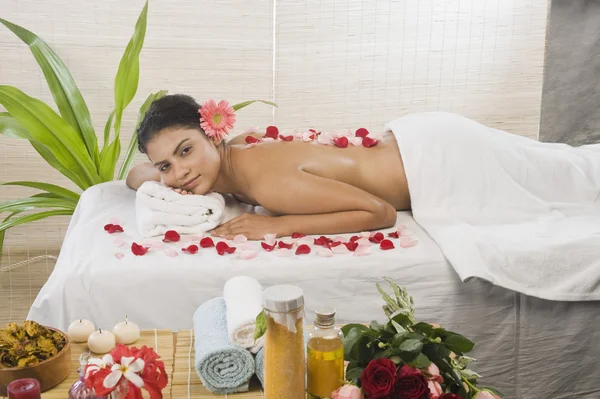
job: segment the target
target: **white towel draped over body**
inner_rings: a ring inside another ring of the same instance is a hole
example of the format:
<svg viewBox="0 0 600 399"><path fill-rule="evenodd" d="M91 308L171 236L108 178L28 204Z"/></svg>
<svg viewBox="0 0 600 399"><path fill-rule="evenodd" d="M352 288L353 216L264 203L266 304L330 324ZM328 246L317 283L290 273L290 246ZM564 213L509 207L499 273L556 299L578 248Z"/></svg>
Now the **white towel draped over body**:
<svg viewBox="0 0 600 399"><path fill-rule="evenodd" d="M224 287L223 295L226 305L226 314L228 334L231 343L248 349L253 353L258 352L263 345L264 337L259 338L255 343L254 334L256 326L256 318L262 310L261 302L263 289L260 283L256 280L250 277L244 276L236 276L227 281Z"/></svg>
<svg viewBox="0 0 600 399"><path fill-rule="evenodd" d="M213 193L202 195L182 195L157 182L145 182L136 192L136 222L139 233L144 237L151 237L163 235L167 230L174 230L181 234L197 234L206 232L218 226L224 220L225 202L224 198L221 194Z"/></svg>
<svg viewBox="0 0 600 399"><path fill-rule="evenodd" d="M476 277L487 280L497 285L544 299L569 301L600 300L600 144L572 147L564 144L544 143L491 128L455 114L433 112L406 116L389 123L387 129L393 131L398 143L407 176L414 218L434 239L463 281Z"/></svg>

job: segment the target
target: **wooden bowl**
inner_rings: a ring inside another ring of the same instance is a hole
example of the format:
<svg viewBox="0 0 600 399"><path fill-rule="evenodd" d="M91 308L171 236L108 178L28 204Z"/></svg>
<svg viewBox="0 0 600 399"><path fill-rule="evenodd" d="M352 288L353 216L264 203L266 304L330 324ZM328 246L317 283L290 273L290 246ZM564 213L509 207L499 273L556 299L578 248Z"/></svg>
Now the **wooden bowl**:
<svg viewBox="0 0 600 399"><path fill-rule="evenodd" d="M33 378L39 381L41 392L49 390L64 381L70 374L72 362L71 359L71 344L68 335L57 329L46 327L50 330L60 333L65 339L65 346L54 356L41 362L31 366L16 368L8 368L0 369L0 396L7 396L7 387L9 383L17 379L26 378Z"/></svg>

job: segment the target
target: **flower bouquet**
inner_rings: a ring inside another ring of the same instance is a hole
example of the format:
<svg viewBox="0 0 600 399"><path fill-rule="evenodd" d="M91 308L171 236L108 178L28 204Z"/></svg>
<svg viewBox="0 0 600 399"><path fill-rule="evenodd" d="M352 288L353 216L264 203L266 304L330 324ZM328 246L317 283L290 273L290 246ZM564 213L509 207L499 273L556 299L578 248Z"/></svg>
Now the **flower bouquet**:
<svg viewBox="0 0 600 399"><path fill-rule="evenodd" d="M385 302L383 309L389 321L383 325L373 320L369 326L361 324L350 324L343 327L344 337L344 357L347 362L346 377L348 383L331 394L333 399L499 399L501 394L493 388L479 386L477 380L481 376L466 367L475 359L464 355L473 349L474 343L461 335L438 326L415 321L413 298L408 296L406 289L399 288L393 280L385 278L394 293L388 294L377 283L377 287Z"/></svg>
<svg viewBox="0 0 600 399"><path fill-rule="evenodd" d="M139 349L135 347L130 348L120 343L108 354L101 358L91 358L85 368L84 380L87 387L94 390L97 396L105 396L117 399L142 399L141 389L144 388L149 394L151 399L159 399L163 398L162 391L168 383L168 378L164 364L154 350L145 346Z"/></svg>

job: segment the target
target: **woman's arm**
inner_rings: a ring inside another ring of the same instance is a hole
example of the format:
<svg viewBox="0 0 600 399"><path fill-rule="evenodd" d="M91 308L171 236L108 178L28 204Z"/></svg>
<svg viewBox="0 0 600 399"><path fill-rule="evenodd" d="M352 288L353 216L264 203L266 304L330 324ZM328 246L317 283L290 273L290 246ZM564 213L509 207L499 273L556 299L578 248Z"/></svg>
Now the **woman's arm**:
<svg viewBox="0 0 600 399"><path fill-rule="evenodd" d="M397 214L393 206L385 201L363 190L341 182L320 177L301 171L291 175L272 180L255 189L255 198L265 209L284 216L268 217L253 215L244 215L228 222L214 230L213 234L229 238L241 233L252 239L261 239L266 234L275 233L279 236L288 236L295 232L307 234L338 234L374 230L394 226Z"/></svg>
<svg viewBox="0 0 600 399"><path fill-rule="evenodd" d="M127 176L126 181L127 186L135 190L137 190L144 182L149 181L156 181L160 182L161 180L159 171L150 163L144 163L139 165L134 166L130 171Z"/></svg>

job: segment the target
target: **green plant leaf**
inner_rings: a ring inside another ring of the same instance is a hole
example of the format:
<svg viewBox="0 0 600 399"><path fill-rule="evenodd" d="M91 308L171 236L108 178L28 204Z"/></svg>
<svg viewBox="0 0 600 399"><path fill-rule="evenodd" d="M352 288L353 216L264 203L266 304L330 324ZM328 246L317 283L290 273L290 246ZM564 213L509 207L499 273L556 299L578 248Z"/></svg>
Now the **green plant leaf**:
<svg viewBox="0 0 600 399"><path fill-rule="evenodd" d="M432 362L431 361L427 356L422 353L419 353L415 359L409 363L410 366L421 369L428 367Z"/></svg>
<svg viewBox="0 0 600 399"><path fill-rule="evenodd" d="M348 336L349 332L353 329L357 329L364 332L365 331L369 329L368 327L363 324L350 323L345 325L341 327L341 329L344 335L344 337Z"/></svg>
<svg viewBox="0 0 600 399"><path fill-rule="evenodd" d="M347 369L346 372L346 380L354 382L358 381L364 369L364 367L357 366L350 368L351 364L349 364Z"/></svg>
<svg viewBox="0 0 600 399"><path fill-rule="evenodd" d="M419 323L413 325L412 328L416 331L428 336L433 334L434 330L433 326L432 326L428 323L423 322L419 322Z"/></svg>
<svg viewBox="0 0 600 399"><path fill-rule="evenodd" d="M56 185L48 183L35 182L29 181L14 181L12 182L0 183L2 185L19 186L28 187L49 192L61 197L72 200L76 203L79 201L80 195L72 191Z"/></svg>
<svg viewBox="0 0 600 399"><path fill-rule="evenodd" d="M80 188L85 189L92 185L100 183L100 179L96 171L96 167L86 150L84 143L68 124L48 106L39 100L28 96L15 87L0 85L0 102L15 119L29 134L35 141L45 146L63 167L70 170L78 178L72 179Z"/></svg>
<svg viewBox="0 0 600 399"><path fill-rule="evenodd" d="M1 259L3 248L3 244L5 237L6 230L0 230L0 259ZM4 219L3 223L8 221L8 220L16 215L21 212L16 211L18 212L14 212L9 215Z"/></svg>
<svg viewBox="0 0 600 399"><path fill-rule="evenodd" d="M132 36L121 59L114 83L114 93L116 114L115 127L115 133L117 138L120 133L120 129L123 112L127 106L133 99L137 91L139 80L139 58L144 42L147 22L148 0L145 5L137 20Z"/></svg>
<svg viewBox="0 0 600 399"><path fill-rule="evenodd" d="M74 211L76 205L71 201L61 198L50 198L43 196L38 196L36 197L30 197L0 202L0 212L22 212L34 209L44 208L45 209L64 209Z"/></svg>
<svg viewBox="0 0 600 399"><path fill-rule="evenodd" d="M0 23L3 24L28 45L44 75L59 111L64 120L69 124L85 145L89 156L96 161L98 160L98 152L97 141L88 107L67 67L53 50L40 38L30 31L10 22L0 18Z"/></svg>
<svg viewBox="0 0 600 399"><path fill-rule="evenodd" d="M359 349L355 349L355 346L360 345L360 341L363 336L361 329L357 328L351 328L345 336L344 339L344 357L346 361L359 361L357 354L358 350Z"/></svg>
<svg viewBox="0 0 600 399"><path fill-rule="evenodd" d="M68 215L72 215L74 211L65 209L61 209L57 210L45 211L18 217L3 221L0 225L0 231L22 224L28 223L39 220L49 217L53 216Z"/></svg>
<svg viewBox="0 0 600 399"><path fill-rule="evenodd" d="M244 102L233 105L232 107L234 111L237 111L251 104L256 102L260 102L278 108L277 104L273 102L268 101L264 100L250 100Z"/></svg>
<svg viewBox="0 0 600 399"><path fill-rule="evenodd" d="M111 181L114 179L114 175L116 166L121 150L121 145L119 137L115 137L112 143L106 148L101 151L100 158L100 166L99 171L100 177L103 182Z"/></svg>
<svg viewBox="0 0 600 399"><path fill-rule="evenodd" d="M405 332L400 332L396 334L395 334L392 340L392 346L395 347L399 347L407 338L407 333Z"/></svg>
<svg viewBox="0 0 600 399"><path fill-rule="evenodd" d="M414 339L407 339L400 344L398 348L400 352L399 354L403 360L409 362L415 359L421 351L423 347L423 343L421 341Z"/></svg>
<svg viewBox="0 0 600 399"><path fill-rule="evenodd" d="M254 334L254 338L255 342L257 340L264 335L267 329L267 326L266 317L263 309L257 316L256 319L256 326Z"/></svg>
<svg viewBox="0 0 600 399"><path fill-rule="evenodd" d="M113 125L114 118L115 114L115 110L113 110L110 114L105 125L104 131L103 148L102 146L103 150L108 145L110 138L110 132Z"/></svg>
<svg viewBox="0 0 600 399"><path fill-rule="evenodd" d="M158 99L163 97L167 94L167 90L162 90L156 93L150 94L146 100L140 108L136 125L135 129L133 133L126 153L124 162L122 164L118 174L118 179L120 180L125 179L130 169L132 164L135 157L136 152L138 148L137 143L137 131L145 115L153 102Z"/></svg>
<svg viewBox="0 0 600 399"><path fill-rule="evenodd" d="M370 323L369 327L370 329L375 331L379 333L381 333L384 331L385 327L386 326L381 324L375 320L374 320Z"/></svg>
<svg viewBox="0 0 600 399"><path fill-rule="evenodd" d="M457 354L465 353L470 351L474 348L474 343L466 338L459 334L454 334L447 337L444 341L446 347Z"/></svg>

